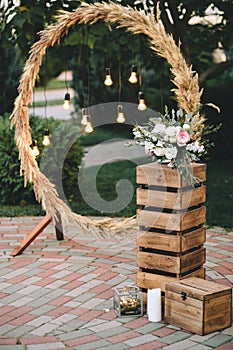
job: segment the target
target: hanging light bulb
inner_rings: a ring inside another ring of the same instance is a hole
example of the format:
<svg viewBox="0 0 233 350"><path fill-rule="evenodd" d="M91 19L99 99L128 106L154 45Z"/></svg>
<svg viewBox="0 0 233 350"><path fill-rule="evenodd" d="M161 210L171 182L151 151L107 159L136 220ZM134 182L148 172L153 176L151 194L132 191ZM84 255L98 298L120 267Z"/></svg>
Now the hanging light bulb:
<svg viewBox="0 0 233 350"><path fill-rule="evenodd" d="M46 146L50 145L50 142L49 129L45 129L44 132L44 137L42 143L45 147Z"/></svg>
<svg viewBox="0 0 233 350"><path fill-rule="evenodd" d="M87 122L88 116L88 112L87 108L82 108L82 115L81 124L85 126L86 126L88 121Z"/></svg>
<svg viewBox="0 0 233 350"><path fill-rule="evenodd" d="M146 104L145 103L144 96L144 92L142 92L140 91L138 95L139 102L138 105L138 110L143 111L147 108Z"/></svg>
<svg viewBox="0 0 233 350"><path fill-rule="evenodd" d="M123 106L122 105L118 105L117 108L117 122L119 123L123 123L125 122L125 118L123 110Z"/></svg>
<svg viewBox="0 0 233 350"><path fill-rule="evenodd" d="M64 100L63 107L66 111L67 110L70 108L70 94L67 92L65 95Z"/></svg>
<svg viewBox="0 0 233 350"><path fill-rule="evenodd" d="M113 80L112 80L110 68L106 68L105 71L106 69L106 77L105 75L104 85L109 86L111 86L113 84Z"/></svg>
<svg viewBox="0 0 233 350"><path fill-rule="evenodd" d="M137 83L138 80L137 75L137 67L136 65L132 65L131 70L131 74L128 80L131 84L133 84Z"/></svg>
<svg viewBox="0 0 233 350"><path fill-rule="evenodd" d="M90 133L94 131L91 121L91 117L90 115L86 115L87 119L87 123L85 128L85 132L88 133Z"/></svg>
<svg viewBox="0 0 233 350"><path fill-rule="evenodd" d="M38 156L40 153L38 146L37 140L33 140L32 145L32 152L34 157Z"/></svg>

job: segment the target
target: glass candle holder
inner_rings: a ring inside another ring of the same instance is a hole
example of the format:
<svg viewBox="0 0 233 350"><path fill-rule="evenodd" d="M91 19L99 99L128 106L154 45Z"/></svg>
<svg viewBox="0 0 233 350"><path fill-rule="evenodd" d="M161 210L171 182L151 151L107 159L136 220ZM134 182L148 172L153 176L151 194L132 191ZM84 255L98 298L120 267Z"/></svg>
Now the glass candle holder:
<svg viewBox="0 0 233 350"><path fill-rule="evenodd" d="M138 286L126 286L125 287L119 288L113 288L114 294L114 309L118 317L127 316L142 316L143 314L143 305L142 294Z"/></svg>

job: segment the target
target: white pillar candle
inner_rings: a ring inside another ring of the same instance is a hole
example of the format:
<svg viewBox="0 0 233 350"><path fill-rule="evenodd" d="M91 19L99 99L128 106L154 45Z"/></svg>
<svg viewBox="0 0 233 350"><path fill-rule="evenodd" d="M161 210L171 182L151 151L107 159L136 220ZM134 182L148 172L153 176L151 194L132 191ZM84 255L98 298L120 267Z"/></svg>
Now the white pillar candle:
<svg viewBox="0 0 233 350"><path fill-rule="evenodd" d="M161 290L160 288L157 288L153 289L148 289L147 294L147 312L149 321L153 322L157 322L161 321L162 317L161 310Z"/></svg>

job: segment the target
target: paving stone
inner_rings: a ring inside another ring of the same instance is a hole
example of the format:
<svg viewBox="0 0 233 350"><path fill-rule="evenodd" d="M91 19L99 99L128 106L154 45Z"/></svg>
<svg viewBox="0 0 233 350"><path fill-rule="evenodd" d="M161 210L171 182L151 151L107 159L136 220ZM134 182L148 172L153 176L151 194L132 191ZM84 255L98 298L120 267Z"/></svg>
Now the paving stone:
<svg viewBox="0 0 233 350"><path fill-rule="evenodd" d="M179 331L176 332L170 335L166 336L161 339L161 341L167 344L172 344L190 337L190 334L185 332Z"/></svg>
<svg viewBox="0 0 233 350"><path fill-rule="evenodd" d="M122 275L119 275L105 282L107 283L107 284L112 286L116 286L123 282L124 281L128 280L127 279L127 277Z"/></svg>
<svg viewBox="0 0 233 350"><path fill-rule="evenodd" d="M169 350L178 350L193 349L193 345L194 346L198 345L196 343L191 341L192 340L182 340L184 341L179 341L175 343L164 347L164 349ZM163 338L160 340L163 341Z"/></svg>
<svg viewBox="0 0 233 350"><path fill-rule="evenodd" d="M110 345L110 343L104 340L101 340L97 341L86 344L79 345L78 347L74 347L74 349L83 350L101 349L102 350L104 346L105 347Z"/></svg>
<svg viewBox="0 0 233 350"><path fill-rule="evenodd" d="M31 296L33 292L40 290L41 290L41 287L39 286L31 285L26 287L24 286L19 290L18 291L19 294L25 295L29 295Z"/></svg>
<svg viewBox="0 0 233 350"><path fill-rule="evenodd" d="M0 343L0 350L25 350L25 346L23 345L1 345Z"/></svg>
<svg viewBox="0 0 233 350"><path fill-rule="evenodd" d="M204 342L203 344L209 346L216 347L221 345L227 342L227 341L231 341L232 340L232 336L231 336L224 334L217 334L216 336L212 337Z"/></svg>
<svg viewBox="0 0 233 350"><path fill-rule="evenodd" d="M17 338L20 337L25 334L29 333L29 332L34 328L28 325L21 325L23 326L18 326L15 328L9 331L4 333L4 335Z"/></svg>
<svg viewBox="0 0 233 350"><path fill-rule="evenodd" d="M112 344L108 346L102 348L102 350L120 350L129 349L129 347L125 344L119 343L117 344Z"/></svg>
<svg viewBox="0 0 233 350"><path fill-rule="evenodd" d="M147 335L143 335L136 338L125 341L124 343L128 345L133 347L151 342L158 339L157 338L157 337L150 334L145 334Z"/></svg>
<svg viewBox="0 0 233 350"><path fill-rule="evenodd" d="M191 350L209 350L214 348L200 344L196 344L198 345L194 345L194 346L189 349Z"/></svg>
<svg viewBox="0 0 233 350"><path fill-rule="evenodd" d="M162 324L158 322L151 322L141 327L137 328L137 332L144 334L151 333L155 330L159 329L160 328L164 327L164 324Z"/></svg>
<svg viewBox="0 0 233 350"><path fill-rule="evenodd" d="M48 297L42 297L37 299L36 299L30 303L30 306L34 308L38 308L47 304L52 300ZM46 294L48 294L47 292Z"/></svg>
<svg viewBox="0 0 233 350"><path fill-rule="evenodd" d="M75 331L71 332L70 332L66 334L58 336L60 337L58 338L62 340L62 341L74 339L86 336L92 334L92 332L90 330L86 329L82 329L78 330Z"/></svg>
<svg viewBox="0 0 233 350"><path fill-rule="evenodd" d="M72 320L78 317L76 315L68 314L69 313L65 314L53 320L52 323L59 325L61 325L67 323Z"/></svg>
<svg viewBox="0 0 233 350"><path fill-rule="evenodd" d="M42 337L48 334L49 334L57 328L58 328L58 325L52 323L49 323L45 324L37 328L30 332L30 334Z"/></svg>
<svg viewBox="0 0 233 350"><path fill-rule="evenodd" d="M129 332L129 329L128 329L121 325L121 326L114 327L100 332L97 332L96 335L103 338L107 338L117 335L127 332Z"/></svg>
<svg viewBox="0 0 233 350"><path fill-rule="evenodd" d="M95 326L89 327L90 330L96 333L97 332L106 331L104 330L120 326L121 325L120 322L113 320L114 321L106 322L101 322L101 324Z"/></svg>
<svg viewBox="0 0 233 350"><path fill-rule="evenodd" d="M64 349L65 347L65 345L61 342L50 342L52 343L40 344L35 344L27 345L27 350L47 350L54 349L52 350L57 349Z"/></svg>
<svg viewBox="0 0 233 350"><path fill-rule="evenodd" d="M21 297L18 296L18 299L14 301L9 304L10 305L17 307L19 307L23 305L27 305L28 304L29 306L34 299L30 297L23 297L19 296Z"/></svg>

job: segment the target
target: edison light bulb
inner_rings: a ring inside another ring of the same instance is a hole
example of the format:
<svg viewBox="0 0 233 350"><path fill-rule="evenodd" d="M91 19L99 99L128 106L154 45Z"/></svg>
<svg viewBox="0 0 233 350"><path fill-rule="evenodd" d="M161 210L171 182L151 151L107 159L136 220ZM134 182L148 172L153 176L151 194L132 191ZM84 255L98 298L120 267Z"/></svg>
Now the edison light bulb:
<svg viewBox="0 0 233 350"><path fill-rule="evenodd" d="M44 137L42 143L45 147L46 146L50 145L50 141L49 130L47 129L45 129L44 133Z"/></svg>
<svg viewBox="0 0 233 350"><path fill-rule="evenodd" d="M123 108L122 105L118 105L117 109L118 111L117 118L117 122L120 123L124 123L125 121L125 117L123 112Z"/></svg>
<svg viewBox="0 0 233 350"><path fill-rule="evenodd" d="M32 147L32 152L34 157L38 156L40 153L38 146L37 140L33 140Z"/></svg>
<svg viewBox="0 0 233 350"><path fill-rule="evenodd" d="M63 106L64 109L67 110L70 108L70 95L71 94L67 93L65 95Z"/></svg>
<svg viewBox="0 0 233 350"><path fill-rule="evenodd" d="M143 111L146 110L147 106L146 106L144 98L144 94L143 92L139 92L139 100L138 109L139 111Z"/></svg>
<svg viewBox="0 0 233 350"><path fill-rule="evenodd" d="M111 77L110 68L106 68L106 74L104 82L104 85L109 86L111 86L113 83L113 81Z"/></svg>
<svg viewBox="0 0 233 350"><path fill-rule="evenodd" d="M88 113L87 108L82 108L82 115L81 124L85 126L87 125L88 121Z"/></svg>
<svg viewBox="0 0 233 350"><path fill-rule="evenodd" d="M137 67L136 65L132 65L131 72L131 74L128 80L129 82L133 84L137 83L138 79L137 78Z"/></svg>
<svg viewBox="0 0 233 350"><path fill-rule="evenodd" d="M91 117L90 115L85 116L87 117L87 123L85 128L85 132L88 133L90 133L94 131L93 126L92 128Z"/></svg>
<svg viewBox="0 0 233 350"><path fill-rule="evenodd" d="M90 133L94 131L92 130L94 130L90 121L88 121L86 127L85 126L85 131L86 133Z"/></svg>

